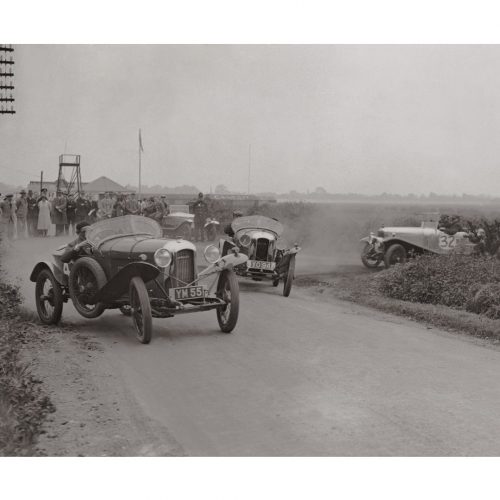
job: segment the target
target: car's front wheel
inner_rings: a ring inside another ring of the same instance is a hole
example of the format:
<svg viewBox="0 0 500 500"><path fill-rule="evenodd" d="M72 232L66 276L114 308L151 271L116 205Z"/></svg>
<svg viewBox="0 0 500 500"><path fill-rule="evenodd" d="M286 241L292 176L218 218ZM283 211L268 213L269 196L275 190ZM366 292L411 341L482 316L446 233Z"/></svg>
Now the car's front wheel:
<svg viewBox="0 0 500 500"><path fill-rule="evenodd" d="M361 260L364 266L368 268L375 268L379 266L383 259L382 255L375 254L371 251L373 247L370 243L366 243L361 253Z"/></svg>
<svg viewBox="0 0 500 500"><path fill-rule="evenodd" d="M407 255L406 250L403 245L399 244L392 244L387 250L384 256L384 263L386 268L392 267L391 266L399 263L401 264L405 263L407 259Z"/></svg>
<svg viewBox="0 0 500 500"><path fill-rule="evenodd" d="M136 276L131 279L129 290L129 296L132 320L136 329L136 335L139 341L144 344L148 344L151 340L152 336L152 312L148 292L143 280L140 277Z"/></svg>
<svg viewBox="0 0 500 500"><path fill-rule="evenodd" d="M94 299L95 294L107 283L105 272L99 263L90 257L83 257L76 260L71 270L69 278L69 293L75 309L85 318L95 318L101 315L105 309L105 305L99 302L95 304Z"/></svg>
<svg viewBox="0 0 500 500"><path fill-rule="evenodd" d="M63 304L63 299L61 286L59 284L56 280L52 272L48 269L43 269L38 275L36 280L35 289L36 308L40 319L44 324L57 324L60 320L62 314Z"/></svg>
<svg viewBox="0 0 500 500"><path fill-rule="evenodd" d="M289 296L291 291L294 278L295 268L295 255L291 255L288 268L287 274L285 278L284 285L283 294L286 298L287 297Z"/></svg>
<svg viewBox="0 0 500 500"><path fill-rule="evenodd" d="M225 302L225 306L219 306L216 310L219 326L222 332L229 333L233 330L237 322L239 311L239 285L235 273L229 270L225 270L220 274L217 289L217 296Z"/></svg>

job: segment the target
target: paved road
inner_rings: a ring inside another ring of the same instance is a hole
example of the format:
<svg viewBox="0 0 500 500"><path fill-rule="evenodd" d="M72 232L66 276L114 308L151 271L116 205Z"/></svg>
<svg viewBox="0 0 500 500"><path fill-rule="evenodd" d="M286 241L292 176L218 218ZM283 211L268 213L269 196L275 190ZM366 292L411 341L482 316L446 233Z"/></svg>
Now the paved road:
<svg viewBox="0 0 500 500"><path fill-rule="evenodd" d="M294 289L288 299L268 284L247 282L241 284L241 307L239 323L233 334L224 335L218 329L214 311L155 321L154 339L149 346L142 346L135 340L130 320L111 310L96 320L84 320L67 306L64 313L83 331L96 336L104 347L104 354L119 384L123 384L146 416L167 429L187 454L204 456L345 455L500 455L500 387L500 352L466 339L340 301L317 301L307 291ZM31 250L25 242L19 242L7 261L26 279Z"/></svg>

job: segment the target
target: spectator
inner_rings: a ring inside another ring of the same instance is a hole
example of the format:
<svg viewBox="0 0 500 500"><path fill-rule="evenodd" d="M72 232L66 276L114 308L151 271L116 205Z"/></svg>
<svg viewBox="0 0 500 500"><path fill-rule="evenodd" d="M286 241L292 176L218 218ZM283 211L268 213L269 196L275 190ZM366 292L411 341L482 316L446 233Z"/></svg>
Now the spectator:
<svg viewBox="0 0 500 500"><path fill-rule="evenodd" d="M2 225L2 231L6 233L8 239L13 239L15 234L16 218L16 206L13 200L13 194L7 194L4 200L0 204L1 217Z"/></svg>
<svg viewBox="0 0 500 500"><path fill-rule="evenodd" d="M204 241L204 226L206 219L208 216L208 207L204 199L204 195L200 192L196 201L192 203L192 208L194 215L195 240L200 241Z"/></svg>
<svg viewBox="0 0 500 500"><path fill-rule="evenodd" d="M26 236L27 226L28 204L26 196L26 191L22 190L19 197L16 202L17 233L18 238L24 239Z"/></svg>
<svg viewBox="0 0 500 500"><path fill-rule="evenodd" d="M58 236L66 233L67 225L67 200L61 191L58 191L56 196L53 201L52 206L52 212L53 222L56 226L56 230L55 235Z"/></svg>
<svg viewBox="0 0 500 500"><path fill-rule="evenodd" d="M51 208L51 204L45 195L42 195L39 200L38 205L38 219L37 228L42 236L46 237L51 225L51 214L50 212Z"/></svg>
<svg viewBox="0 0 500 500"><path fill-rule="evenodd" d="M29 189L27 199L27 217L28 235L33 237L38 235L37 227L38 219L38 203L36 194L33 193L31 189L30 191Z"/></svg>

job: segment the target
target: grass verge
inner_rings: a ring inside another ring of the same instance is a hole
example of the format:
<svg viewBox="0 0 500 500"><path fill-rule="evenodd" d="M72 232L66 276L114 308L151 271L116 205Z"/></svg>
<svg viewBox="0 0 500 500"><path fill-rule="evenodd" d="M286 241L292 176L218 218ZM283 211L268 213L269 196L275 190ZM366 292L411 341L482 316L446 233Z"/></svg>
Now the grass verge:
<svg viewBox="0 0 500 500"><path fill-rule="evenodd" d="M29 321L21 308L22 298L17 287L10 285L5 279L0 268L0 456L32 456L37 455L36 442L43 423L48 413L53 412L54 408L49 398L44 392L40 380L35 377L31 371L29 365L23 358L22 352L24 347L39 338L41 327Z"/></svg>

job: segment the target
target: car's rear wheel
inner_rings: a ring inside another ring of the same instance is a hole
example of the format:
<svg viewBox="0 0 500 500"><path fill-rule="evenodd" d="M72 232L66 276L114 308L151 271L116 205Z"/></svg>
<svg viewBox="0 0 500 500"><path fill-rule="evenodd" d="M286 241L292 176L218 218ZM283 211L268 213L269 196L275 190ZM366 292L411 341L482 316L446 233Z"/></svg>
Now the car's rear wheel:
<svg viewBox="0 0 500 500"><path fill-rule="evenodd" d="M223 300L227 304L224 306L219 306L216 310L219 326L222 332L229 333L233 330L237 322L239 311L239 287L235 272L228 270L226 270L220 273L217 289L217 296Z"/></svg>
<svg viewBox="0 0 500 500"><path fill-rule="evenodd" d="M52 272L48 269L42 269L37 277L35 286L36 304L37 311L40 319L44 324L57 324L60 320L62 314L63 304L63 299L61 287L55 278Z"/></svg>
<svg viewBox="0 0 500 500"><path fill-rule="evenodd" d="M152 336L152 312L148 292L143 280L140 277L136 276L131 279L129 289L130 303L132 320L136 329L136 335L139 341L144 344L148 344L151 340Z"/></svg>
<svg viewBox="0 0 500 500"><path fill-rule="evenodd" d="M370 268L375 268L379 266L383 259L383 255L375 255L371 254L370 250L372 249L372 245L370 243L366 243L361 253L361 260L365 267Z"/></svg>
<svg viewBox="0 0 500 500"><path fill-rule="evenodd" d="M100 264L90 257L83 257L76 260L71 270L69 278L69 293L75 308L84 318L95 318L101 315L105 309L105 305L99 302L94 303L95 294L105 285L107 281L105 273Z"/></svg>
<svg viewBox="0 0 500 500"><path fill-rule="evenodd" d="M392 244L387 250L384 257L384 262L386 269L398 263L402 264L406 262L407 258L407 254L405 249L403 245L399 244Z"/></svg>
<svg viewBox="0 0 500 500"><path fill-rule="evenodd" d="M284 285L283 294L286 298L287 297L289 296L291 291L294 278L295 266L295 255L291 255L290 258L287 274L285 278Z"/></svg>

